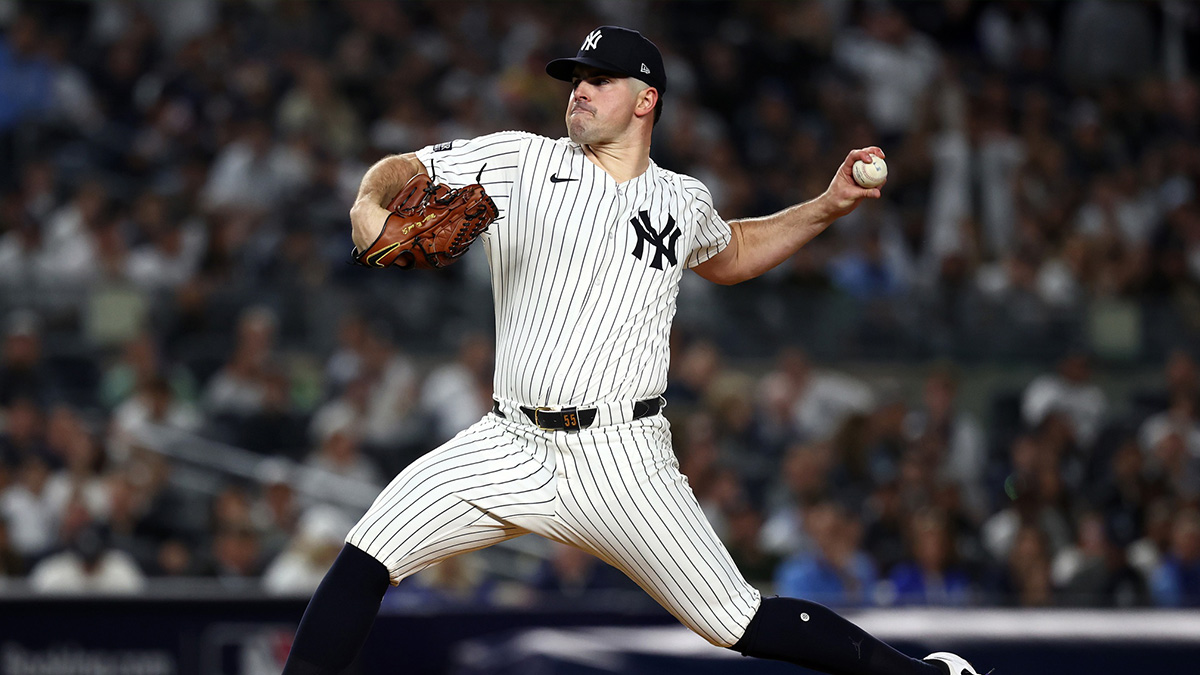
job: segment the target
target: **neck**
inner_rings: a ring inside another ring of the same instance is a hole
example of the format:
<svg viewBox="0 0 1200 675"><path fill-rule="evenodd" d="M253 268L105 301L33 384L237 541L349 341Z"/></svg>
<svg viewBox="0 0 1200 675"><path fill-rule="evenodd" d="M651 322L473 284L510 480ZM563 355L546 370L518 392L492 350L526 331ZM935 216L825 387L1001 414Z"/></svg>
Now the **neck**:
<svg viewBox="0 0 1200 675"><path fill-rule="evenodd" d="M588 160L600 167L618 183L622 183L637 177L646 171L649 165L649 138L633 140L626 139L619 141L581 145Z"/></svg>

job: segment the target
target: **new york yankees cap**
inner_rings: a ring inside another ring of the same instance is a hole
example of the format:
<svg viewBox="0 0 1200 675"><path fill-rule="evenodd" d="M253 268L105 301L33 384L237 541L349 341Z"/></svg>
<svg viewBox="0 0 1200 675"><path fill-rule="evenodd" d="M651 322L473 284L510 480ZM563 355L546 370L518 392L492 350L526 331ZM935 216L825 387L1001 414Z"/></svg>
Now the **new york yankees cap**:
<svg viewBox="0 0 1200 675"><path fill-rule="evenodd" d="M636 30L606 25L595 29L586 37L576 57L555 59L547 64L546 71L551 77L568 82L572 80L575 65L583 65L641 80L657 89L661 97L666 92L666 75L661 55L656 45Z"/></svg>

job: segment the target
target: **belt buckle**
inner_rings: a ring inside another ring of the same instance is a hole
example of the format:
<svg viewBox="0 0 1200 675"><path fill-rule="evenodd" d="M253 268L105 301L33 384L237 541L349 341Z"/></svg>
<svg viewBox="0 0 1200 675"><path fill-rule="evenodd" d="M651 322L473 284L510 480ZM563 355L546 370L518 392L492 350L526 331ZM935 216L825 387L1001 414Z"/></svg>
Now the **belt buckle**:
<svg viewBox="0 0 1200 675"><path fill-rule="evenodd" d="M535 422L540 429L547 431L560 431L577 432L581 430L577 407L572 407L559 409L543 406L535 407ZM561 426L547 426L541 422L541 412L560 414Z"/></svg>

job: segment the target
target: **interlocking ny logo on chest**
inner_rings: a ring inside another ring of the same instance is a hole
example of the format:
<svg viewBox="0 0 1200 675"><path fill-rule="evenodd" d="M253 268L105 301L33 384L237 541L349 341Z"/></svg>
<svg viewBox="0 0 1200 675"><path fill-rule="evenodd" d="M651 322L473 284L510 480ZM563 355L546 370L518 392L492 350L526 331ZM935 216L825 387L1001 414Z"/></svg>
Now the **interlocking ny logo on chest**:
<svg viewBox="0 0 1200 675"><path fill-rule="evenodd" d="M650 268L662 270L664 258L671 267L677 265L677 257L675 251L675 243L682 234L673 217L668 214L666 222L660 229L655 227L651 222L649 212L641 209L638 216L630 220L638 239L632 253L639 260L643 259L647 246L653 249L653 256L650 262Z"/></svg>

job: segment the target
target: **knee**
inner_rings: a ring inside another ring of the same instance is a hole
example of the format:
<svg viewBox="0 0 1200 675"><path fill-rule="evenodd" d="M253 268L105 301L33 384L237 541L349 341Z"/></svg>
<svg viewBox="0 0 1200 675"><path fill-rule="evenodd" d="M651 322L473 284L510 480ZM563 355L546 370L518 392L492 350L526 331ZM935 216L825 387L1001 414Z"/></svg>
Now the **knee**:
<svg viewBox="0 0 1200 675"><path fill-rule="evenodd" d="M761 622L761 616L763 613L763 607L766 600L760 598L750 618L741 623L736 633L734 640L729 644L722 644L718 645L741 653L745 653L744 647L749 641L751 636L755 629Z"/></svg>
<svg viewBox="0 0 1200 675"><path fill-rule="evenodd" d="M733 649L741 642L758 614L761 603L760 597L750 609L749 614L742 612L728 614L732 618L730 622L713 625L706 624L699 627L693 627L693 631L697 633L712 645L724 648Z"/></svg>
<svg viewBox="0 0 1200 675"><path fill-rule="evenodd" d="M390 571L386 564L374 555L349 542L345 544L331 567L330 572L336 571L351 578L359 578L369 588L379 588L379 595L383 594L388 585L393 585Z"/></svg>

